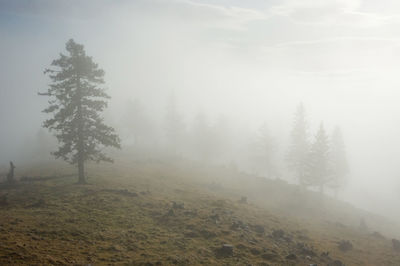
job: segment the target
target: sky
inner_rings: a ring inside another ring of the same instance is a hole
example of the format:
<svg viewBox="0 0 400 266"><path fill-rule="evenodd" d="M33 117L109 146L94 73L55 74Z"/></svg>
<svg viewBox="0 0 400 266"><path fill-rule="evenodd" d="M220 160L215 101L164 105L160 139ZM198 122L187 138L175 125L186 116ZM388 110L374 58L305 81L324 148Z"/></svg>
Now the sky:
<svg viewBox="0 0 400 266"><path fill-rule="evenodd" d="M20 153L26 140L37 132L46 116L40 112L46 105L46 99L37 96L37 92L46 90L49 81L43 72L64 48L65 42L71 38L85 45L86 50L106 72L105 78L111 99L109 117L117 119L127 99L140 98L154 114L161 114L165 108L165 98L173 92L177 95L181 109L187 117L203 109L213 115L227 115L245 127L256 128L264 122L269 123L282 140L287 138L296 105L302 102L306 108L311 132L315 132L322 120L329 131L340 124L346 141L351 170L351 179L343 196L358 206L386 214L397 210L400 202L400 106L398 102L400 98L400 2L393 0L380 1L366 0L172 0L98 0L80 1L28 0L12 1L0 0L0 123L1 127L0 160L6 161Z"/></svg>

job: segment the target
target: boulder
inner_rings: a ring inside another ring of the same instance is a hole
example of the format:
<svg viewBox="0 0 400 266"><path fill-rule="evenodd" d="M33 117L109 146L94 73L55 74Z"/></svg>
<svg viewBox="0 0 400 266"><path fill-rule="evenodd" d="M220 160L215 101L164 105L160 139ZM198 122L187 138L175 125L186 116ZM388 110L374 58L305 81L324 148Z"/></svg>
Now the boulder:
<svg viewBox="0 0 400 266"><path fill-rule="evenodd" d="M345 252L353 249L353 246L350 241L346 240L343 240L338 243L338 247L341 251Z"/></svg>
<svg viewBox="0 0 400 266"><path fill-rule="evenodd" d="M396 239L392 239L393 250L394 249L396 251L400 251L400 241Z"/></svg>

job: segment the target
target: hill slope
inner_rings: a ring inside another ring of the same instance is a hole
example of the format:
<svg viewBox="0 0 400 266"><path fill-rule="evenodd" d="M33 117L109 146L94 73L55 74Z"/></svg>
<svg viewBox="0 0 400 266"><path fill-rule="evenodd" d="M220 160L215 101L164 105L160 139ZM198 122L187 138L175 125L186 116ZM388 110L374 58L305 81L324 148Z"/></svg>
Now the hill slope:
<svg viewBox="0 0 400 266"><path fill-rule="evenodd" d="M368 222L395 228L395 224L391 224L380 218L313 193L299 190L296 186L288 185L281 181L270 181L242 174L234 170L217 167L201 167L196 165L155 162L142 162L131 164L93 166L89 169L90 177L88 185L75 185L73 178L50 178L43 180L25 178L25 181L12 188L3 186L0 192L2 199L0 210L0 265L27 264L31 265L56 264L100 265L104 264L131 265L308 265L400 265L400 253L393 250L391 240L378 233L357 230L358 217L366 217ZM55 165L24 170L27 176L61 176L74 170Z"/></svg>

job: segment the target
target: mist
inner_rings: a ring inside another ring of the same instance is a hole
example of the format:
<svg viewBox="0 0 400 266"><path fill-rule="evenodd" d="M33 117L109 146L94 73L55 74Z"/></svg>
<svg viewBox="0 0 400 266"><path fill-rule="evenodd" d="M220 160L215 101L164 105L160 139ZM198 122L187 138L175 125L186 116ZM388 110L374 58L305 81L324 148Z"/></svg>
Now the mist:
<svg viewBox="0 0 400 266"><path fill-rule="evenodd" d="M285 158L289 148L294 116L299 103L304 106L310 139L313 140L322 122L329 137L337 125L342 131L349 168L345 185L338 195L340 199L362 209L399 221L400 185L400 116L398 71L400 36L398 31L400 4L395 1L380 2L365 0L290 1L183 0L89 1L59 1L37 0L33 1L0 1L0 111L1 139L0 165L6 173L9 160L22 164L55 160L50 154L57 145L56 139L41 126L48 116L41 111L47 106L47 98L38 96L38 92L45 91L51 81L42 73L64 49L66 41L71 38L84 45L87 52L105 71L107 93L112 97L104 114L106 122L114 127L121 137L122 150L113 152L117 160L127 154L135 154L136 158L162 158L174 156L201 163L235 167L246 173L296 184L295 176L287 169ZM257 144L264 124L273 143L272 161L277 170L268 177L266 171L257 162ZM171 142L166 131L168 113L171 108L179 115L183 134L175 143ZM327 195L333 197L333 192L327 188Z"/></svg>

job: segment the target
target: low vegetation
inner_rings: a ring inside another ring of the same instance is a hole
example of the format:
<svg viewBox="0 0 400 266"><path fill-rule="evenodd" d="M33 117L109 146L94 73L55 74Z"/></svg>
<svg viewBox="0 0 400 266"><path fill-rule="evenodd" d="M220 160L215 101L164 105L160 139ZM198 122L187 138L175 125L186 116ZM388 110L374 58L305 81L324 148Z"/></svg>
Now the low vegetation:
<svg viewBox="0 0 400 266"><path fill-rule="evenodd" d="M280 209L279 200L273 201L274 194L268 192L278 188L284 194L291 194L297 187L278 180L266 180L240 173L232 169L216 167L205 170L188 163L175 164L163 162L140 162L124 168L118 164L109 167L89 166L89 185L77 185L75 178L68 175L74 168L55 166L34 167L23 171L27 174L18 183L1 189L0 227L0 265L17 264L36 265L55 264L99 265L103 264L128 265L336 265L400 265L400 257L393 245L394 231L379 233L368 223L380 219L346 205L349 216L342 219L331 219L330 216L342 217L333 206L334 201L326 198L324 202L327 211L316 214L318 207L310 205L311 198L321 196L317 193L301 191L290 199L293 205L303 197L308 197L309 201L296 212L290 213L290 208ZM257 193L247 194L246 189L253 186L267 187L263 197ZM362 215L370 228L362 231L355 222ZM228 177L232 182L223 182ZM263 204L262 198L270 203ZM287 199L283 204L290 205Z"/></svg>

